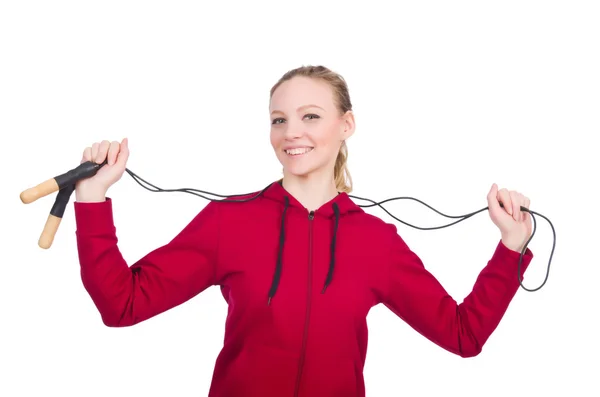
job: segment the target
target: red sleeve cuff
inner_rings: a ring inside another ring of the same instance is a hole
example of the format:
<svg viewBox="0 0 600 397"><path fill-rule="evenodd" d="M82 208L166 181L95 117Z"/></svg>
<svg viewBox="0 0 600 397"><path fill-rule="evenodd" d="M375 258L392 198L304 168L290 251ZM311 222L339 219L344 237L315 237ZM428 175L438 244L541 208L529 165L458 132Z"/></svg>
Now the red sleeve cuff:
<svg viewBox="0 0 600 397"><path fill-rule="evenodd" d="M91 235L114 234L115 230L113 215L112 200L107 196L104 202L74 202L74 209L77 233L80 235Z"/></svg>
<svg viewBox="0 0 600 397"><path fill-rule="evenodd" d="M518 269L518 265L521 253L513 250L505 246L501 239L500 240L493 255L492 260L493 263L497 263L504 267L508 269L514 270L514 274L516 274ZM520 272L522 278L525 271L533 258L533 253L528 247L523 255Z"/></svg>

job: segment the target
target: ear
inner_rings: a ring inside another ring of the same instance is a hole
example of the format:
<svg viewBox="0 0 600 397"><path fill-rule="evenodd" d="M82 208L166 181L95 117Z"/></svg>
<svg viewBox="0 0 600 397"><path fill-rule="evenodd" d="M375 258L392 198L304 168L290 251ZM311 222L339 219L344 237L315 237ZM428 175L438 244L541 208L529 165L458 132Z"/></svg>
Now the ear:
<svg viewBox="0 0 600 397"><path fill-rule="evenodd" d="M349 110L342 116L341 135L341 140L344 141L351 137L354 133L355 129L355 120L354 116L353 111Z"/></svg>

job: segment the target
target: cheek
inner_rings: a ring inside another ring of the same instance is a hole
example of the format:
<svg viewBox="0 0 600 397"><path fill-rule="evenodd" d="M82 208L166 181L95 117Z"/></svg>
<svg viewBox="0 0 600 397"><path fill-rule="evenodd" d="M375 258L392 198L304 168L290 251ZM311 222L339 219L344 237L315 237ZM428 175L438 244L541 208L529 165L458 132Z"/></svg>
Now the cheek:
<svg viewBox="0 0 600 397"><path fill-rule="evenodd" d="M337 124L330 124L328 125L323 125L319 128L314 130L312 135L312 139L315 144L322 149L328 151L337 151L339 148L339 137Z"/></svg>
<svg viewBox="0 0 600 397"><path fill-rule="evenodd" d="M270 136L270 142L273 148L276 149L280 144L281 139L279 135L281 134L278 134L272 130L271 129Z"/></svg>

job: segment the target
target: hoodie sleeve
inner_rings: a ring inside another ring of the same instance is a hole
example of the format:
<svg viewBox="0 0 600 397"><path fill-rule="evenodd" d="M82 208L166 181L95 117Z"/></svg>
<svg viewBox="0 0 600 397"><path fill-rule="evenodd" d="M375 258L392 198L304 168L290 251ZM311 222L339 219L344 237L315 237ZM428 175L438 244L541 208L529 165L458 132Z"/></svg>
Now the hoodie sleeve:
<svg viewBox="0 0 600 397"><path fill-rule="evenodd" d="M186 227L168 243L150 252L130 266L124 259L119 249L115 226L113 220L112 201L108 196L104 202L92 203L74 202L77 244L82 282L98 310L105 325L112 327L122 327L134 325L185 302L216 283L215 277L218 260L219 225L218 205L212 202L196 215Z"/></svg>
<svg viewBox="0 0 600 397"><path fill-rule="evenodd" d="M479 354L487 340L498 325L520 286L517 275L520 253L509 249L500 240L491 258L479 274L472 290L462 303L458 304L446 291L434 276L426 269L419 258L396 232L396 227L392 226L394 230L387 265L387 271L384 275L382 303L414 329L439 346L462 357L471 357ZM521 264L522 275L534 256L528 248Z"/></svg>

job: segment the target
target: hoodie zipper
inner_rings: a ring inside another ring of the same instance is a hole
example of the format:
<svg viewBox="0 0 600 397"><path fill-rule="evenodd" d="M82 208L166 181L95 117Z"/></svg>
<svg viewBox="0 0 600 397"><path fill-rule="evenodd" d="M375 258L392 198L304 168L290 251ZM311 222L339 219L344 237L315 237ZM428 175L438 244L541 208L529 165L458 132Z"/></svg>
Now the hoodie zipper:
<svg viewBox="0 0 600 397"><path fill-rule="evenodd" d="M310 211L308 216L309 224L309 241L308 264L307 300L307 305L302 344L299 363L294 396L297 397L299 393L300 384L305 360L305 353L308 334L308 329L310 318L311 305L312 287L312 242L314 211Z"/></svg>

